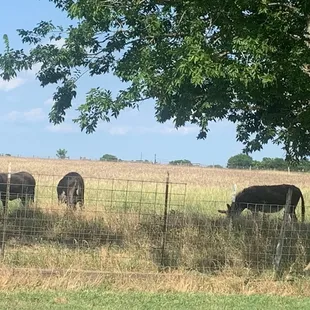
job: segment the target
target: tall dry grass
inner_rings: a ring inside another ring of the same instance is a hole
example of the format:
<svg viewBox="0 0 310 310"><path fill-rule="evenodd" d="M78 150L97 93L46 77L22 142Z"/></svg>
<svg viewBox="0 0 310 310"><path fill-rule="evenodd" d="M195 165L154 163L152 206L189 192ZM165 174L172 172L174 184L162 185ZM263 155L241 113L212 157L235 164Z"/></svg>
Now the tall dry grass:
<svg viewBox="0 0 310 310"><path fill-rule="evenodd" d="M56 270L48 270L7 268L5 269L0 269L0 290L6 291L31 289L73 290L86 288L90 289L99 287L106 291L108 290L125 291L160 292L204 292L210 294L242 294L244 295L261 294L287 296L310 297L310 281L307 279L296 279L293 281L273 281L269 275L258 278L248 273L246 269L242 271L242 275L228 270L221 274L214 276L203 277L191 272L185 272L182 274L176 272L156 274L148 273L122 273L76 272L73 270L60 271Z"/></svg>
<svg viewBox="0 0 310 310"><path fill-rule="evenodd" d="M10 158L0 157L0 171L6 172L10 161L14 172L24 170L33 174L37 181L36 204L33 208L22 208L15 202L10 202L5 259L0 263L1 268L20 267L24 268L73 269L94 270L113 273L144 272L156 274L160 268L165 267L171 272L185 275L198 273L224 277L225 273L243 274L245 270L254 277L264 277L272 271L272 263L281 225L281 217L259 218L245 217L232 224L216 211L224 207L231 199L233 184L237 184L238 190L253 184L269 184L290 183L299 186L303 192L307 204L310 198L309 175L305 173L294 173L259 171L247 171L130 163L111 163L86 161ZM288 226L282 262L283 271L299 275L310 259L309 233L310 227L307 223ZM57 205L56 186L61 177L69 171L77 171L84 177L86 186L85 209L72 212L66 210L65 205ZM168 170L171 182L185 184L172 184L170 188L171 195L165 249L162 251L163 233L163 216L165 192L165 181ZM300 207L296 212L300 219ZM309 219L306 207L306 220Z"/></svg>
<svg viewBox="0 0 310 310"><path fill-rule="evenodd" d="M222 272L227 268L235 270L246 268L259 275L273 271L273 261L282 223L278 218L245 216L232 223L224 218L211 218L199 213L185 213L173 211L169 211L166 232L163 233L164 222L162 215L151 214L111 213L99 216L87 218L83 212L61 211L48 212L37 207L31 208L18 207L10 209L7 221L5 258L0 266L52 269L56 268L107 271L112 272L151 272L155 273L160 270L176 270L180 272L191 271L203 274L212 274ZM310 227L309 223L292 223L287 227L281 266L284 271L300 275L310 258L309 235ZM0 231L3 231L2 223L0 223Z"/></svg>
<svg viewBox="0 0 310 310"><path fill-rule="evenodd" d="M310 281L307 279L295 279L292 281L273 281L269 275L259 278L250 274L245 268L240 275L226 269L224 273L214 276L203 277L191 272L185 272L182 274L176 272L156 274L148 273L122 273L76 272L73 270L60 271L56 270L48 270L7 268L5 269L0 269L0 290L10 291L15 290L36 289L71 290L87 288L89 289L101 287L103 290L128 291L157 292L204 292L210 294L240 294L244 295L261 294L287 296L299 296L310 297Z"/></svg>

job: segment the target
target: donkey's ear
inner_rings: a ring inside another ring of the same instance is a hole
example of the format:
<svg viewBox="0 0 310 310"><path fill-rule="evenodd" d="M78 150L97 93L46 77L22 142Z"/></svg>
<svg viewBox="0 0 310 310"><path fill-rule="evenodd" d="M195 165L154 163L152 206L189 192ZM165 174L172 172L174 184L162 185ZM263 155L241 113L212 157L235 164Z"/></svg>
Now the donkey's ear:
<svg viewBox="0 0 310 310"><path fill-rule="evenodd" d="M227 210L218 210L219 213L227 214Z"/></svg>

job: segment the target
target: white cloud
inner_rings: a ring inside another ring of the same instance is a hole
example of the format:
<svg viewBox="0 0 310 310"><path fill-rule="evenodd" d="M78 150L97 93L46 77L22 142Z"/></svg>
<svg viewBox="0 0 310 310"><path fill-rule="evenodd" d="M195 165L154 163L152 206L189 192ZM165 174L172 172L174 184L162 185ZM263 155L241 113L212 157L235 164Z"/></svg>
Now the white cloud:
<svg viewBox="0 0 310 310"><path fill-rule="evenodd" d="M45 105L49 106L54 104L53 98L50 98L44 101L44 105Z"/></svg>
<svg viewBox="0 0 310 310"><path fill-rule="evenodd" d="M21 112L16 111L12 111L8 113L5 117L7 120L11 121L15 121L17 120L20 113Z"/></svg>
<svg viewBox="0 0 310 310"><path fill-rule="evenodd" d="M196 127L192 126L190 126L185 127L181 127L177 129L173 128L172 128L174 133L178 133L183 135L192 134L190 133L195 133L199 130Z"/></svg>
<svg viewBox="0 0 310 310"><path fill-rule="evenodd" d="M107 131L112 135L125 135L131 131L131 127L112 127Z"/></svg>
<svg viewBox="0 0 310 310"><path fill-rule="evenodd" d="M44 119L45 117L45 115L42 109L40 108L35 108L23 113L23 115L26 121L39 121Z"/></svg>
<svg viewBox="0 0 310 310"><path fill-rule="evenodd" d="M44 119L45 119L46 116L41 108L35 108L28 111L24 111L24 112L14 110L3 116L2 119L13 122L38 122Z"/></svg>
<svg viewBox="0 0 310 310"><path fill-rule="evenodd" d="M65 39L63 38L59 39L61 40L56 40L54 39L47 43L50 44L57 46L55 47L62 48L65 43Z"/></svg>
<svg viewBox="0 0 310 310"><path fill-rule="evenodd" d="M0 91L3 91L8 92L13 90L19 87L29 81L33 79L40 69L42 64L40 63L34 65L31 70L24 70L20 72L17 72L18 76L18 77L13 78L8 81L6 81L1 78L0 79Z"/></svg>
<svg viewBox="0 0 310 310"><path fill-rule="evenodd" d="M177 130L172 126L155 126L151 127L135 126L109 126L109 124L100 124L96 131L103 131L108 133L114 136L123 136L129 134L147 134L172 135L186 135L197 132L197 128L193 126L182 127ZM78 125L67 123L63 123L58 125L49 125L45 127L46 130L51 132L58 133L71 133L80 131Z"/></svg>
<svg viewBox="0 0 310 310"><path fill-rule="evenodd" d="M7 81L6 81L0 78L0 90L7 92L12 90L22 85L26 82L26 79L18 77L17 77Z"/></svg>
<svg viewBox="0 0 310 310"><path fill-rule="evenodd" d="M17 72L18 76L9 80L10 81L6 81L1 78L0 79L0 91L3 91L8 92L19 87L29 81L34 79L35 76L39 71L42 65L42 63L38 63L33 66L31 70L22 70L21 72Z"/></svg>
<svg viewBox="0 0 310 310"><path fill-rule="evenodd" d="M20 86L24 84L30 80L32 80L39 71L42 65L42 63L38 63L34 65L33 65L31 70L24 70L20 72L18 72L18 77L12 78L11 80L7 81L6 81L1 78L0 79L0 91L3 91L8 92L19 87ZM52 44L59 48L61 48L65 43L65 39L61 39L57 41L53 40L48 44Z"/></svg>
<svg viewBox="0 0 310 310"><path fill-rule="evenodd" d="M43 63L37 63L33 65L31 70L23 71L22 70L23 75L24 75L28 78L33 78L40 70Z"/></svg>
<svg viewBox="0 0 310 310"><path fill-rule="evenodd" d="M135 126L137 127L129 126L114 126L109 128L109 127L102 126L101 128L102 130L107 132L112 135L125 135L129 133L140 134L149 134L149 133L165 135L171 135L176 134L187 135L193 133L197 131L197 128L192 126L190 127L182 127L178 129L177 129L172 126L155 126L151 127Z"/></svg>
<svg viewBox="0 0 310 310"><path fill-rule="evenodd" d="M58 125L49 125L44 128L48 131L56 133L69 133L78 132L78 129L71 124L62 123Z"/></svg>
<svg viewBox="0 0 310 310"><path fill-rule="evenodd" d="M137 127L136 130L137 132L142 134L149 133L156 133L164 135L177 134L186 135L194 132L198 130L194 127L182 127L178 129L172 126L155 126L153 127Z"/></svg>

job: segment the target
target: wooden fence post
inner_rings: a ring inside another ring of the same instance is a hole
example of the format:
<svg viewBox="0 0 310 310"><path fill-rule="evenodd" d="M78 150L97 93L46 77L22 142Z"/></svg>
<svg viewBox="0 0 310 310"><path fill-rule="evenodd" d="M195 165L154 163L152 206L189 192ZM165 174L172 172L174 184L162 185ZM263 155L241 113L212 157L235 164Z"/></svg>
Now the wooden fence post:
<svg viewBox="0 0 310 310"><path fill-rule="evenodd" d="M237 188L237 186L234 182L233 186L232 195L232 202L235 202L236 198Z"/></svg>

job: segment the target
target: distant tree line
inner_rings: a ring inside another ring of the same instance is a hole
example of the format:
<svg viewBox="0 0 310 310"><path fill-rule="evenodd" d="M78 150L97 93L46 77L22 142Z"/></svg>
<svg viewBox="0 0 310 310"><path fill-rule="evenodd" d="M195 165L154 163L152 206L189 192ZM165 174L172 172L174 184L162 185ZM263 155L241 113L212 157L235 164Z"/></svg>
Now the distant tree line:
<svg viewBox="0 0 310 310"><path fill-rule="evenodd" d="M283 171L288 170L288 168L292 171L299 171L310 172L310 161L307 159L302 160L297 164L293 165L289 165L287 161L282 158L274 157L276 158L264 157L261 161L255 160L250 156L245 154L240 153L229 158L226 167L229 169L246 169L269 170L276 170ZM169 162L169 165L194 166L202 166L199 164L193 164L190 160L186 159L177 159ZM110 154L105 154L99 158L100 161L117 162L122 162L123 160L114 155ZM65 149L58 149L56 152L56 157L60 159L68 159L71 157L67 156L68 151ZM152 161L139 159L141 160L133 160L130 162L143 163L153 163ZM223 166L217 164L213 165L209 165L204 167L220 168L224 168ZM6 153L2 153L0 156L11 156L11 154ZM87 159L81 157L79 159Z"/></svg>
<svg viewBox="0 0 310 310"><path fill-rule="evenodd" d="M192 162L186 159L181 159L179 160L174 160L169 162L170 165L178 165L191 166L194 164L190 163Z"/></svg>
<svg viewBox="0 0 310 310"><path fill-rule="evenodd" d="M117 156L110 154L105 154L98 160L102 161L115 162L120 162L124 160L118 158ZM132 162L147 163L152 163L151 161L145 160L136 160Z"/></svg>
<svg viewBox="0 0 310 310"><path fill-rule="evenodd" d="M310 161L307 159L300 161L300 163L295 165L290 165L282 158L275 158L265 157L260 161L254 160L251 156L244 154L238 154L229 158L227 164L227 168L234 169L241 169L239 168L249 169L249 168L261 170L277 170L281 171L288 170L288 166L291 171L310 171Z"/></svg>
<svg viewBox="0 0 310 310"><path fill-rule="evenodd" d="M122 161L115 156L116 155L108 154L104 154L101 158L100 156L100 161L108 161L113 162Z"/></svg>
<svg viewBox="0 0 310 310"><path fill-rule="evenodd" d="M215 168L222 168L224 167L218 164L209 165L205 166L204 165L196 164L192 163L190 160L184 159L180 159L178 160L174 160L169 162L169 165L175 165L192 166L199 166Z"/></svg>

